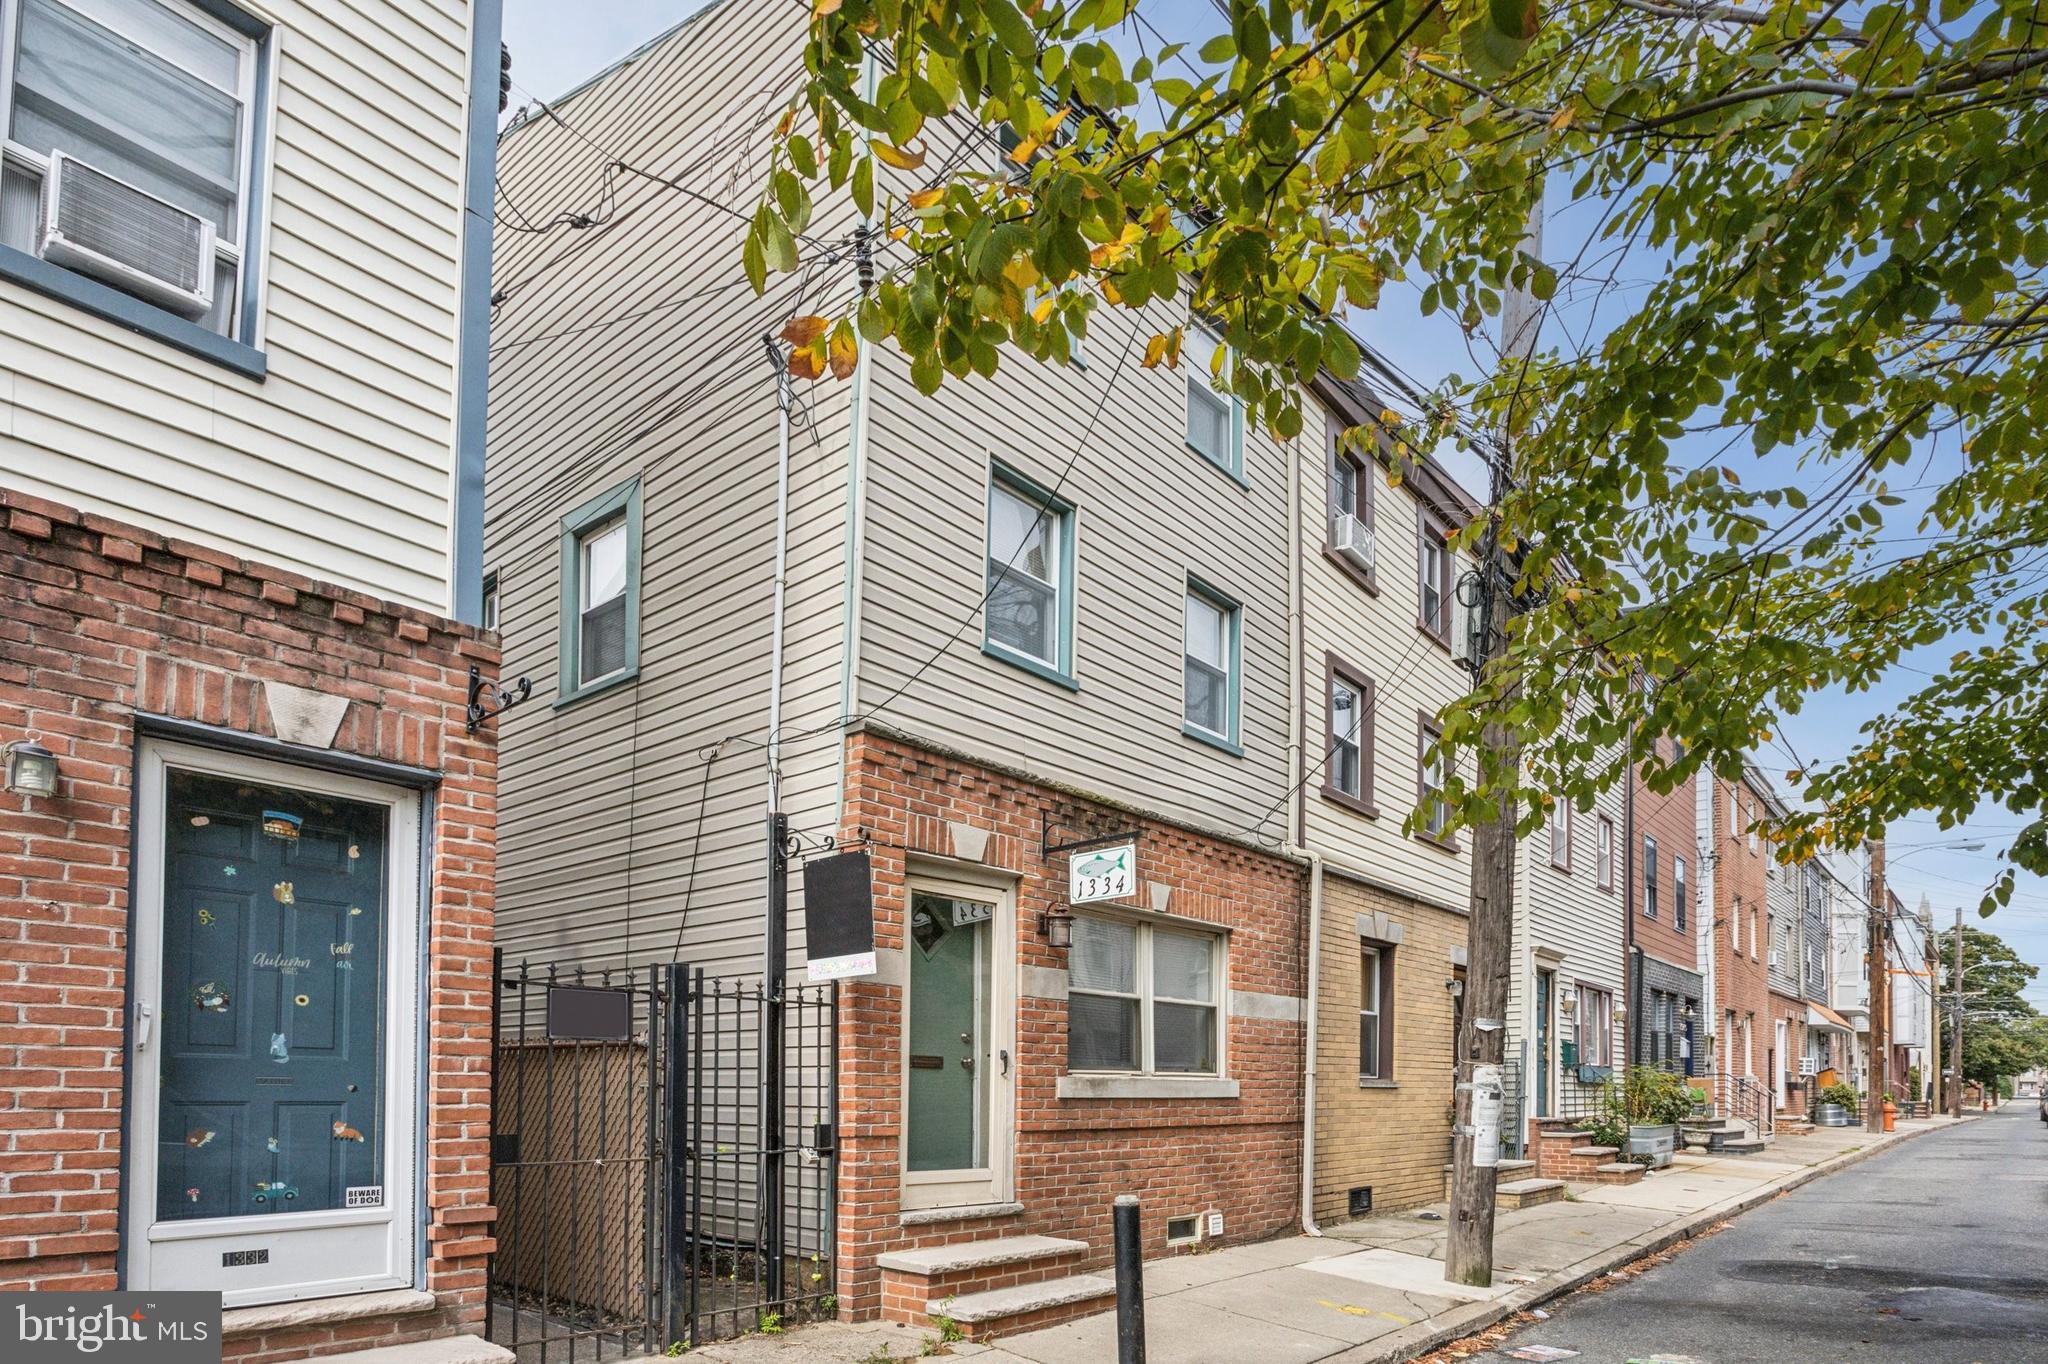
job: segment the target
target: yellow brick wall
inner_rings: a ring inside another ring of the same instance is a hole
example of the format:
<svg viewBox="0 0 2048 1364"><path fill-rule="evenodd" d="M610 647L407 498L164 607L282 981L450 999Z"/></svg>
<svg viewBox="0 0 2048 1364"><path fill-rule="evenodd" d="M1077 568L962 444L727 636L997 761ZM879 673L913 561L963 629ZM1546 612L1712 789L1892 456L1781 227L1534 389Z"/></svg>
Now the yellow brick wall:
<svg viewBox="0 0 2048 1364"><path fill-rule="evenodd" d="M1371 1186L1374 1212L1426 1204L1442 1198L1444 1164L1449 1160L1453 1077L1453 999L1446 986L1454 970L1453 949L1464 949L1468 921L1462 916L1331 875L1325 880L1319 1006L1315 1187L1315 1215L1321 1223L1345 1220L1349 1189ZM1394 952L1394 1086L1366 1087L1359 1082L1358 1021L1360 982L1358 915L1382 914L1401 926L1402 940Z"/></svg>

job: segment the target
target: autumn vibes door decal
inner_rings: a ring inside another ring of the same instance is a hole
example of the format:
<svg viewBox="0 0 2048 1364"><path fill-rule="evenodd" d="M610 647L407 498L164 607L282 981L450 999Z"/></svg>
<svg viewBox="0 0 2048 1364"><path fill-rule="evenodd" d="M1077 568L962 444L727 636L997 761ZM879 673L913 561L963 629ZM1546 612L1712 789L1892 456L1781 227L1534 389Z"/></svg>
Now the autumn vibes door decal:
<svg viewBox="0 0 2048 1364"><path fill-rule="evenodd" d="M173 768L167 780L157 1219L161 1221L265 1215L384 1205L387 989L384 970L389 846L387 807Z"/></svg>

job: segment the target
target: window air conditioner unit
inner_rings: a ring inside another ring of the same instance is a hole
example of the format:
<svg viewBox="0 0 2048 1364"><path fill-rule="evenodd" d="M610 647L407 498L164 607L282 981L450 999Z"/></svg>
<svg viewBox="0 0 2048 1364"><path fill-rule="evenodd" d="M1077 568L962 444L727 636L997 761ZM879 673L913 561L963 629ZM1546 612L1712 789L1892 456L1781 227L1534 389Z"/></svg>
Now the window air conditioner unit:
<svg viewBox="0 0 2048 1364"><path fill-rule="evenodd" d="M1783 963L1781 951L1774 949L1769 954L1769 968L1774 970L1781 969Z"/></svg>
<svg viewBox="0 0 2048 1364"><path fill-rule="evenodd" d="M91 276L188 318L204 316L213 306L215 230L211 221L184 210L60 151L52 154L44 185L36 253L46 261Z"/></svg>
<svg viewBox="0 0 2048 1364"><path fill-rule="evenodd" d="M1339 511L1331 517L1331 547L1338 554L1356 566L1369 571L1374 568L1376 556L1376 540L1374 531L1353 514Z"/></svg>

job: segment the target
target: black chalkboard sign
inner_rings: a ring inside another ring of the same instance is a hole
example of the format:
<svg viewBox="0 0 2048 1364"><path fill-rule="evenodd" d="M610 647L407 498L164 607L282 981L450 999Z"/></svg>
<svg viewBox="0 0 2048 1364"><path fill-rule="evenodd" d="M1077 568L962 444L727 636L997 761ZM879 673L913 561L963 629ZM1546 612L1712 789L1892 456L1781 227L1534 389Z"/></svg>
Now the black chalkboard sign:
<svg viewBox="0 0 2048 1364"><path fill-rule="evenodd" d="M866 852L855 851L812 860L804 865L804 909L809 979L816 981L870 975L875 971L874 916L870 858Z"/></svg>
<svg viewBox="0 0 2048 1364"><path fill-rule="evenodd" d="M631 1033L632 995L626 990L557 985L548 987L546 1022L549 1040L627 1040Z"/></svg>

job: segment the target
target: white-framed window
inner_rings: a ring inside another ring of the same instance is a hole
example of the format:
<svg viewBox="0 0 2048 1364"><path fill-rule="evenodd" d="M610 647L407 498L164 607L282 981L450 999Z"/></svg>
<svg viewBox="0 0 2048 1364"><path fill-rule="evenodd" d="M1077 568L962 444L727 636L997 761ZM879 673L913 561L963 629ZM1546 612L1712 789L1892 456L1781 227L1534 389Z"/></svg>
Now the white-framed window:
<svg viewBox="0 0 2048 1364"><path fill-rule="evenodd" d="M1654 837L1645 835L1643 842L1643 913L1646 918L1656 919L1658 910L1657 845Z"/></svg>
<svg viewBox="0 0 2048 1364"><path fill-rule="evenodd" d="M223 336L251 343L243 302L254 263L256 166L265 26L253 19L238 27L222 21L215 10L179 0L9 0L0 16L0 107L5 113L4 150L0 150L0 244L35 254L43 184L55 152L208 221L214 229L212 310L190 320Z"/></svg>
<svg viewBox="0 0 2048 1364"><path fill-rule="evenodd" d="M1431 634L1447 642L1449 636L1450 551L1437 528L1425 517L1419 540L1419 623Z"/></svg>
<svg viewBox="0 0 2048 1364"><path fill-rule="evenodd" d="M1596 827L1596 872L1598 889L1611 891L1614 887L1615 825L1611 818L1603 814L1598 817Z"/></svg>
<svg viewBox="0 0 2048 1364"><path fill-rule="evenodd" d="M495 571L486 575L482 587L481 615L480 622L482 628L496 630L500 628L500 614L501 594L499 574Z"/></svg>
<svg viewBox="0 0 2048 1364"><path fill-rule="evenodd" d="M1573 813L1571 805L1568 800L1559 799L1554 801L1553 814L1548 830L1550 862L1554 868L1569 873L1571 869L1571 856Z"/></svg>
<svg viewBox="0 0 2048 1364"><path fill-rule="evenodd" d="M1673 925L1682 932L1687 927L1688 897L1686 859L1681 855L1673 855Z"/></svg>
<svg viewBox="0 0 2048 1364"><path fill-rule="evenodd" d="M1427 837L1438 839L1443 837L1450 823L1450 811L1444 797L1447 781L1443 754L1438 746L1442 731L1435 721L1425 717L1420 725L1418 747L1419 776L1418 783L1418 802L1422 810L1421 830Z"/></svg>
<svg viewBox="0 0 2048 1364"><path fill-rule="evenodd" d="M1360 1079L1391 1080L1393 1076L1393 1013L1395 997L1393 986L1394 948L1388 944L1360 941L1359 1065Z"/></svg>
<svg viewBox="0 0 2048 1364"><path fill-rule="evenodd" d="M1220 1075L1222 1068L1221 993L1224 977L1224 936L1219 933L1092 913L1077 913L1069 959L1069 1070L1181 1075Z"/></svg>
<svg viewBox="0 0 2048 1364"><path fill-rule="evenodd" d="M998 655L1060 678L1069 674L1071 657L1071 621L1072 507L998 470L990 482L986 550L985 646Z"/></svg>
<svg viewBox="0 0 2048 1364"><path fill-rule="evenodd" d="M1243 478L1243 407L1230 395L1216 390L1215 379L1219 373L1228 374L1231 358L1228 347L1200 322L1189 325L1184 334L1181 364L1186 386L1186 442L1192 449L1235 478Z"/></svg>
<svg viewBox="0 0 2048 1364"><path fill-rule="evenodd" d="M623 515L583 533L578 542L579 582L579 678L583 686L595 685L622 671L626 663L625 626L628 571L628 529Z"/></svg>
<svg viewBox="0 0 2048 1364"><path fill-rule="evenodd" d="M1184 594L1184 724L1199 736L1234 746L1238 735L1241 608L1236 603L1190 579Z"/></svg>
<svg viewBox="0 0 2048 1364"><path fill-rule="evenodd" d="M1331 654L1326 659L1328 705L1324 794L1362 813L1375 814L1374 797L1372 723L1375 692L1372 680Z"/></svg>
<svg viewBox="0 0 2048 1364"><path fill-rule="evenodd" d="M1613 1010L1612 994L1608 990L1580 983L1578 990L1578 1025L1579 1061L1581 1065L1607 1066L1612 1064L1611 1045Z"/></svg>

